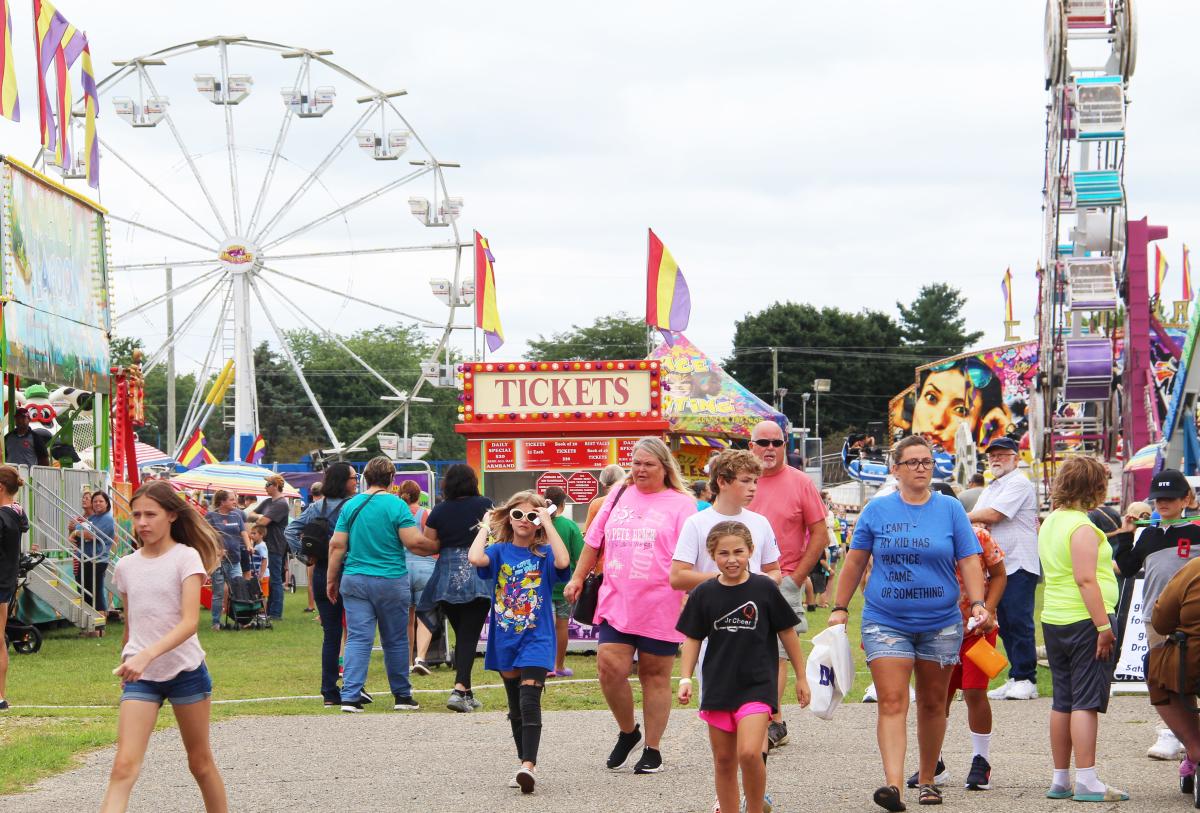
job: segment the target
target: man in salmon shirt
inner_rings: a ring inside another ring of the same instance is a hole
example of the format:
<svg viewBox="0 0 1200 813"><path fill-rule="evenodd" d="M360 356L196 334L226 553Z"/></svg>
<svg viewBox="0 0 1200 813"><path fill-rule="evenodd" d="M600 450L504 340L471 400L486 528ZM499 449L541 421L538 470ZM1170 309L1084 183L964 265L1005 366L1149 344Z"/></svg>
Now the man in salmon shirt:
<svg viewBox="0 0 1200 813"><path fill-rule="evenodd" d="M769 420L758 423L752 431L750 450L762 463L763 471L758 483L757 491L748 509L766 516L775 534L780 552L780 566L783 576L780 590L800 619L795 629L798 634L807 632L808 626L805 615L804 584L828 543L829 536L824 505L814 484L806 474L787 465L784 435L779 424ZM768 740L771 748L786 744L788 736L786 724L780 711L768 726ZM780 648L780 710L786 681L787 655Z"/></svg>

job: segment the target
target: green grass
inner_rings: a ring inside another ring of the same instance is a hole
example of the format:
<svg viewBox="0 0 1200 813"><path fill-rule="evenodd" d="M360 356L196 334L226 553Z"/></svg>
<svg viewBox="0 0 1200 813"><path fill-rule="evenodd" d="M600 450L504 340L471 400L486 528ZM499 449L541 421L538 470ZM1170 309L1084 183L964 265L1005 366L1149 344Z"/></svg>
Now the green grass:
<svg viewBox="0 0 1200 813"><path fill-rule="evenodd" d="M119 681L111 672L119 662L122 625L112 624L103 639L83 639L71 627L49 631L40 654L11 656L7 695L14 708L0 716L0 795L18 793L44 776L72 768L81 753L115 743ZM312 614L301 613L307 596L298 593L285 596L285 619L266 631L214 632L207 628L208 614L202 610L200 638L214 682L214 701L319 695L319 653L322 629ZM320 699L299 699L213 705L214 720L249 715L291 715L323 713ZM567 683L551 680L543 704L547 710L606 709L596 682ZM443 703L454 682L452 669L438 666L430 677L413 677L414 689L436 689L437 693L419 692L415 695L425 711L450 714ZM388 694L381 653L374 652L367 686L386 700ZM856 677L852 700L858 701L870 680L862 650L853 646ZM569 655L568 660L577 680L596 678L594 656ZM811 638L825 627L829 610L819 609L809 615L810 632L802 637L806 654L811 649ZM503 710L506 704L503 688L480 689L476 692L488 710ZM477 687L500 683L497 673L485 672L479 657L472 678ZM851 638L856 641L861 594L851 604ZM1049 670L1040 669L1038 683L1041 696L1050 696ZM368 713L391 713L390 702L368 706ZM168 711L160 716L160 726L174 725L173 716ZM634 681L634 698L640 702L640 690ZM33 708L29 706L60 706L68 708ZM794 698L790 685L785 698Z"/></svg>

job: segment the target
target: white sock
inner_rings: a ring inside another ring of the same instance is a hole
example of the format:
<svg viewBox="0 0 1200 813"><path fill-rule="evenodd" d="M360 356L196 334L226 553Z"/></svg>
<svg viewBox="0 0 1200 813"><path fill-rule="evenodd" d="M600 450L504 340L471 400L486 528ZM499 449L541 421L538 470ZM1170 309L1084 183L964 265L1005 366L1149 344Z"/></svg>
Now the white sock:
<svg viewBox="0 0 1200 813"><path fill-rule="evenodd" d="M981 756L986 760L990 760L990 747L991 733L983 734L979 734L972 731L970 734L972 742L973 754Z"/></svg>
<svg viewBox="0 0 1200 813"><path fill-rule="evenodd" d="M1052 786L1059 788L1070 788L1070 773L1069 768L1059 769L1053 769Z"/></svg>
<svg viewBox="0 0 1200 813"><path fill-rule="evenodd" d="M1105 784L1098 779L1095 766L1088 768L1076 768L1076 788L1081 787L1088 792L1095 793L1099 793L1105 790Z"/></svg>

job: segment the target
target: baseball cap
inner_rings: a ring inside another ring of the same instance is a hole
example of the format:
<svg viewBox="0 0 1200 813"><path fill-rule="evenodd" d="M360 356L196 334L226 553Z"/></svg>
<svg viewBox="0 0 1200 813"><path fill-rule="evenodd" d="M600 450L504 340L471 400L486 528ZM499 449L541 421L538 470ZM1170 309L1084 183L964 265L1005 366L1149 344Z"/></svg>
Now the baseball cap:
<svg viewBox="0 0 1200 813"><path fill-rule="evenodd" d="M27 407L19 407L14 411L14 416L21 416L28 417L29 413Z"/></svg>
<svg viewBox="0 0 1200 813"><path fill-rule="evenodd" d="M1015 453L1019 452L1019 446L1016 440L1008 437L1002 437L993 441L986 447L985 452L989 453L993 451L1005 450L1014 452Z"/></svg>
<svg viewBox="0 0 1200 813"><path fill-rule="evenodd" d="M1136 501L1129 504L1125 510L1124 516L1136 518L1141 518L1143 515L1147 517L1153 513L1153 509L1148 503L1141 501Z"/></svg>
<svg viewBox="0 0 1200 813"><path fill-rule="evenodd" d="M1180 471L1172 469L1164 469L1153 477L1148 497L1152 500L1162 498L1180 498L1189 496L1192 492L1191 487L1184 475Z"/></svg>

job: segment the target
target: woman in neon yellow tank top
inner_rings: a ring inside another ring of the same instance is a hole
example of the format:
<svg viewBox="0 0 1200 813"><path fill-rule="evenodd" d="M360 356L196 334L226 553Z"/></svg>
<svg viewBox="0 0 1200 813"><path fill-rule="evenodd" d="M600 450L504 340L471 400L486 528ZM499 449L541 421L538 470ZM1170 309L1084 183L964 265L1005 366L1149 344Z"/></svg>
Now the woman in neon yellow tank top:
<svg viewBox="0 0 1200 813"><path fill-rule="evenodd" d="M1052 487L1053 511L1042 524L1038 538L1039 555L1045 580L1041 621L1053 683L1050 735L1054 772L1047 798L1083 801L1123 801L1129 798L1125 792L1107 786L1096 775L1096 745L1099 713L1106 712L1115 663L1114 612L1118 594L1110 547L1103 532L1088 519L1086 512L1102 503L1107 493L1109 470L1096 459L1081 456L1068 459L1059 469ZM1073 750L1077 774L1072 791L1069 772Z"/></svg>

